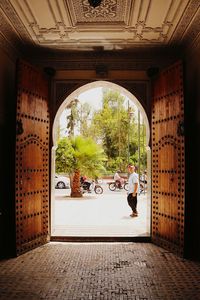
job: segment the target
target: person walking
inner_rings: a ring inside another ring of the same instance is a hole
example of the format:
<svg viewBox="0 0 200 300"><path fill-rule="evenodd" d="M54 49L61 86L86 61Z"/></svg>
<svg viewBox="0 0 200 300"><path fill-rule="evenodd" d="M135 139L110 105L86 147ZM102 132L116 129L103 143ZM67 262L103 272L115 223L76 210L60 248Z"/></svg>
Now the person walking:
<svg viewBox="0 0 200 300"><path fill-rule="evenodd" d="M128 194L127 198L128 204L131 208L132 210L132 214L129 216L133 217L137 217L138 216L137 207L137 196L139 185L139 180L138 175L135 171L135 166L133 165L128 165L128 171L130 175L129 174L128 183L129 187Z"/></svg>

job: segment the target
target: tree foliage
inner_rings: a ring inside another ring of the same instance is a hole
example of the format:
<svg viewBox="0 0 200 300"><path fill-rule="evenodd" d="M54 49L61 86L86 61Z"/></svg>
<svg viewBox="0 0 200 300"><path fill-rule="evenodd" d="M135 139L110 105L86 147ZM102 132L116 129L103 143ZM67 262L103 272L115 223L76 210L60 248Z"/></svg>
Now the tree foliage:
<svg viewBox="0 0 200 300"><path fill-rule="evenodd" d="M67 132L69 136L74 136L74 131L79 119L79 113L77 108L78 100L79 99L75 99L69 103L67 107L67 109L70 109L70 113L67 117Z"/></svg>
<svg viewBox="0 0 200 300"><path fill-rule="evenodd" d="M100 109L94 113L89 128L83 132L84 136L90 135L97 143L101 143L107 156L106 169L112 172L116 169L120 169L122 171L126 171L126 167L129 159L138 149L138 133L137 126L135 118L135 112L133 107L128 107L124 97L120 93L116 91L105 89L103 93L103 102L102 109Z"/></svg>
<svg viewBox="0 0 200 300"><path fill-rule="evenodd" d="M86 140L89 138L97 144L101 145L104 150L107 159L104 162L104 167L108 173L118 169L125 172L126 171L126 167L129 162L138 165L140 162L140 169L146 169L146 132L144 124L138 124L137 115L133 106L117 91L109 89L104 89L103 91L102 108L99 109L93 112L91 106L87 103L82 104L78 101L74 101L68 106L71 110L68 116L68 123L67 127L69 136L72 137L78 133ZM75 144L80 143L80 146L87 147L82 140L81 142L77 140ZM140 129L140 142L138 133ZM139 158L139 152L140 154L140 161ZM140 152L138 151L140 146Z"/></svg>
<svg viewBox="0 0 200 300"><path fill-rule="evenodd" d="M105 156L104 151L101 146L96 144L91 138L84 138L81 136L74 137L69 138L65 137L59 140L57 149L56 150L56 172L60 173L64 173L73 174L75 170L79 170L83 174L93 178L99 176L102 171L104 170L103 166L103 162L106 160Z"/></svg>
<svg viewBox="0 0 200 300"><path fill-rule="evenodd" d="M87 176L91 178L96 178L100 176L100 174L104 169L103 164L105 157L103 149L98 145L90 138L84 138L81 136L76 136L68 138L66 137L59 140L57 149L56 150L56 172L64 172L68 173L70 178L71 192L71 197L81 197L82 195L80 188L80 175L82 174Z"/></svg>
<svg viewBox="0 0 200 300"><path fill-rule="evenodd" d="M67 137L59 139L58 144L56 151L56 173L66 173L70 174L73 173L75 160L74 155L74 150L72 146L70 138L65 138Z"/></svg>

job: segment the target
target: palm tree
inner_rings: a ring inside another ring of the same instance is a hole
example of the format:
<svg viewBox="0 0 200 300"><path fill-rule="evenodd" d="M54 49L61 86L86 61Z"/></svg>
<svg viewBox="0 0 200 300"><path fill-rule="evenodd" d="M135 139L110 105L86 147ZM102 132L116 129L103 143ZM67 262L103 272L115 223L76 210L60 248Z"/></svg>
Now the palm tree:
<svg viewBox="0 0 200 300"><path fill-rule="evenodd" d="M69 139L67 138L63 138L59 141L57 150L56 151L56 171L65 172L69 173L70 177L71 185L71 197L81 197L82 195L80 188L80 174L83 174L89 177L93 178L98 177L103 169L104 171L103 164L104 160L105 162L105 157L103 149L98 145L90 138L84 138L81 136L77 136Z"/></svg>

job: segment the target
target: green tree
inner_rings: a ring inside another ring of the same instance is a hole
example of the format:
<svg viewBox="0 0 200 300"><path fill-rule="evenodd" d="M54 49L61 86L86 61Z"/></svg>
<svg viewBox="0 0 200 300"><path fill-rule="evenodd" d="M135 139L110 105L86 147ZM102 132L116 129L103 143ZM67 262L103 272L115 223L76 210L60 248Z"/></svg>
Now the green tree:
<svg viewBox="0 0 200 300"><path fill-rule="evenodd" d="M90 122L90 121L92 117L91 106L87 103L82 104L84 105L80 105L78 112L79 112L80 135L84 136L85 137L91 137Z"/></svg>
<svg viewBox="0 0 200 300"><path fill-rule="evenodd" d="M72 146L71 141L69 138L64 137L64 138L59 139L58 144L56 151L56 173L66 173L71 174L73 171L74 167L73 167L75 159L74 158L73 152L74 150Z"/></svg>
<svg viewBox="0 0 200 300"><path fill-rule="evenodd" d="M69 134L70 132L72 137L76 128L76 132L86 138L91 137L97 144L101 144L107 157L107 161L105 162L105 166L110 173L117 169L126 172L126 167L128 162L133 162L137 165L141 165L142 169L145 163L146 143L146 132L144 124L140 124L140 140L139 142L138 127L138 122L134 108L132 105L127 104L126 99L117 91L109 89L104 89L103 91L102 108L97 111L93 112L91 107L87 102L82 105L76 101L71 103L71 113L68 117L69 124L67 125L69 129L70 127ZM139 143L140 145L140 150L138 153ZM140 161L138 156L138 154L140 152Z"/></svg>
<svg viewBox="0 0 200 300"><path fill-rule="evenodd" d="M70 109L70 113L67 117L67 131L69 136L74 136L74 131L75 127L78 122L79 118L78 108L77 107L78 103L78 99L75 99L69 103L67 107L67 109Z"/></svg>
<svg viewBox="0 0 200 300"><path fill-rule="evenodd" d="M136 131L136 127L133 107L132 110L132 116L130 119L130 113L127 109L125 105L125 99L119 92L111 90L104 90L103 97L103 108L100 110L94 113L93 119L91 125L95 130L96 137L96 141L101 142L108 159L107 168L113 171L117 168L123 170L121 171L126 171L126 167L128 158L128 141L130 144L130 149L137 149L137 142L134 135Z"/></svg>
<svg viewBox="0 0 200 300"><path fill-rule="evenodd" d="M104 169L103 164L105 159L105 155L103 149L98 145L90 138L84 138L80 136L69 138L63 138L59 141L58 146L56 152L56 172L66 172L70 175L71 191L71 197L81 197L82 195L80 189L80 174L83 174L89 177L94 178L99 176Z"/></svg>

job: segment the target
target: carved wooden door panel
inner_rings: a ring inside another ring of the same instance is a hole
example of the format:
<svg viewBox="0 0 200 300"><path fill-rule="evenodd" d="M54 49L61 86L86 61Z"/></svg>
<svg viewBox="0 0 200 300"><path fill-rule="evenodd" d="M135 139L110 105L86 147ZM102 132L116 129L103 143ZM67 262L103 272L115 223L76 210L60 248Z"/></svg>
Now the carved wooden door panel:
<svg viewBox="0 0 200 300"><path fill-rule="evenodd" d="M183 131L184 109L183 89L182 70L182 63L178 62L161 73L154 83L153 90L152 125L152 240L157 244L178 254L182 255L184 246L184 194L185 186L184 153L184 142Z"/></svg>
<svg viewBox="0 0 200 300"><path fill-rule="evenodd" d="M32 66L20 60L18 67L18 83L16 133L16 250L18 255L34 248L47 242L48 238L48 220L49 216L48 212L49 202L49 173L48 169L49 161L49 123L48 100L48 82L42 73Z"/></svg>

